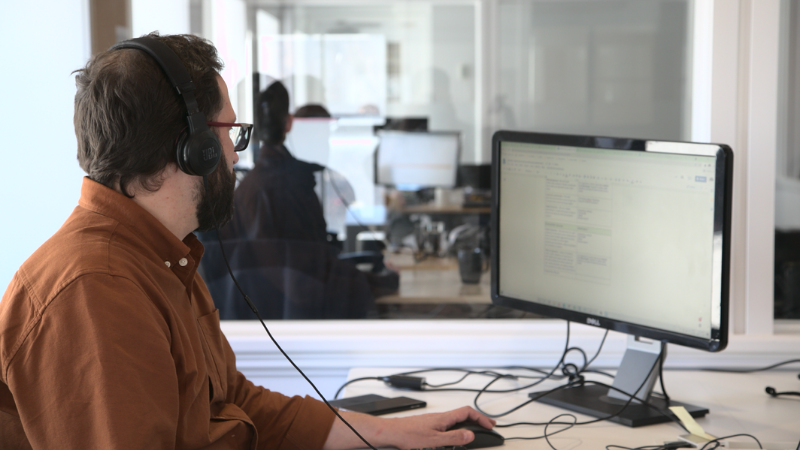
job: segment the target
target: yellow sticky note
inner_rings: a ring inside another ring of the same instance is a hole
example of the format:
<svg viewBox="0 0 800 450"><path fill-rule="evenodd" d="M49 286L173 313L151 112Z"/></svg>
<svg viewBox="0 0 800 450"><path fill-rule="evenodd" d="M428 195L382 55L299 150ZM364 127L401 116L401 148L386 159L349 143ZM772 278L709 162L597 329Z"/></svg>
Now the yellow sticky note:
<svg viewBox="0 0 800 450"><path fill-rule="evenodd" d="M712 440L716 438L706 433L703 429L694 419L683 406L674 406L669 408L679 419L691 434L705 439Z"/></svg>

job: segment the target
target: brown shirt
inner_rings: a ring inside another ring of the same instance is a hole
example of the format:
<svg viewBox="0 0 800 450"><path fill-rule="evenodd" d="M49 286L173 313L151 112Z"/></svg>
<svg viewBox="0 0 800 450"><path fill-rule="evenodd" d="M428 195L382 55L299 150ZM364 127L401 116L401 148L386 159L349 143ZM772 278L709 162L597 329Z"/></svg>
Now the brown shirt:
<svg viewBox="0 0 800 450"><path fill-rule="evenodd" d="M202 278L195 272L204 249L192 233L182 243L151 215L128 198L86 178L83 184L79 204L62 227L18 269L0 303L0 448L121 449L238 449L313 450L322 448L335 417L323 403L311 398L287 397L254 385L236 370L234 354L220 329L218 315Z"/></svg>

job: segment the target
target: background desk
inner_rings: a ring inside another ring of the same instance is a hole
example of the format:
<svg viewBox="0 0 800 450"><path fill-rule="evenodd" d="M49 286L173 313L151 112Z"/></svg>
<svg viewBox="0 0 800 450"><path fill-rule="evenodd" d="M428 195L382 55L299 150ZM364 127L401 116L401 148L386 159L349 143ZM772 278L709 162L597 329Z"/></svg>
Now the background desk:
<svg viewBox="0 0 800 450"><path fill-rule="evenodd" d="M797 390L800 383L796 371L775 371L750 374L737 374L694 371L678 371L666 370L664 376L667 390L670 396L680 401L707 406L711 413L697 421L707 432L718 437L740 433L752 434L763 442L792 442L795 447L800 439L800 398L772 398L763 391L768 384L779 390ZM605 421L588 425L578 426L551 437L550 440L557 449L603 449L608 443L633 447L655 444L676 440L677 436L687 433L676 424L672 423L636 428L632 428ZM343 397L374 393L391 397L403 395L428 401L428 406L424 409L390 415L396 417L432 412L440 412L472 404L475 394L458 392L424 392L395 390L377 381L362 381L346 387ZM532 390L541 390L558 386L557 382L546 382L536 388L510 394L487 394L481 397L480 404L484 409L494 413L507 410L527 400L527 393ZM499 424L525 421L545 423L565 410L534 402L503 418L498 419ZM519 426L511 428L497 428L498 432L506 437L519 436L541 436L544 427ZM391 375L408 369L357 368L350 371L349 379L372 376ZM509 440L501 449L550 449L543 439L533 440ZM452 373L423 373L429 383L434 384L458 379L460 375ZM478 388L487 382L488 378L473 376L460 386ZM591 418L575 414L580 422ZM737 442L753 441L741 437ZM505 386L512 387L510 380ZM502 386L500 381L493 386Z"/></svg>
<svg viewBox="0 0 800 450"><path fill-rule="evenodd" d="M389 254L385 257L388 264L400 273L399 294L377 298L377 304L459 304L490 305L490 275L488 271L481 276L481 283L473 285L462 284L458 270L458 264L455 258L448 257L442 258L430 257L416 263L411 254L407 252L398 254Z"/></svg>
<svg viewBox="0 0 800 450"><path fill-rule="evenodd" d="M506 313L506 309L492 306L490 295L490 272L483 273L479 284L465 284L461 282L457 260L451 257L429 257L417 263L409 252L398 254L388 254L385 259L388 265L399 272L399 288L396 294L376 298L376 314L379 319L420 319L424 318L457 319L494 317Z"/></svg>
<svg viewBox="0 0 800 450"><path fill-rule="evenodd" d="M419 205L405 206L396 211L406 214L460 214L464 215L469 214L491 214L491 207L464 207L460 205L449 204L439 205L432 203Z"/></svg>

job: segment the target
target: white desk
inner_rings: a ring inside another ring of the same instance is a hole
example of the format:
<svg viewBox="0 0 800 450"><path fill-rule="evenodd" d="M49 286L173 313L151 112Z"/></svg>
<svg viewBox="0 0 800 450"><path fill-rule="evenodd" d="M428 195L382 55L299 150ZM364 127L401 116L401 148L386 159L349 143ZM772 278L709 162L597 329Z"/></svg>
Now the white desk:
<svg viewBox="0 0 800 450"><path fill-rule="evenodd" d="M778 391L798 390L800 386L796 371L773 371L754 374L737 374L694 371L665 371L664 377L668 394L676 400L708 407L711 412L704 418L698 419L698 423L710 434L719 437L740 433L752 434L762 442L775 442L792 443L792 450L800 440L800 397L771 398L764 391L765 386L774 386ZM676 424L671 423L634 428L605 421L588 425L578 426L549 438L558 450L575 449L604 449L606 445L613 444L634 447L677 440L677 436L687 433ZM428 401L425 409L394 414L389 416L399 416L445 411L465 405L472 405L474 394L458 392L423 392L394 390L377 381L361 381L347 387L342 397L347 397L372 393L393 397L403 395ZM568 411L538 403L531 403L515 412L498 420L498 424L518 422L546 422L557 415ZM481 407L492 413L504 411L527 400L527 391L510 394L484 394L480 400ZM402 372L409 369L358 368L350 370L349 379L370 376L383 376ZM502 448L509 450L520 449L550 449L544 439L534 440L508 440ZM510 428L496 428L505 437L520 436L542 436L543 427L519 426ZM430 385L458 379L459 373L434 373L423 374ZM489 378L474 376L458 386L477 388L485 385ZM547 381L534 389L541 390L558 386L557 382ZM513 381L495 383L493 387L510 386ZM754 442L748 438L736 438L736 442ZM576 413L580 422L591 418ZM607 378L598 376L597 381L607 382Z"/></svg>

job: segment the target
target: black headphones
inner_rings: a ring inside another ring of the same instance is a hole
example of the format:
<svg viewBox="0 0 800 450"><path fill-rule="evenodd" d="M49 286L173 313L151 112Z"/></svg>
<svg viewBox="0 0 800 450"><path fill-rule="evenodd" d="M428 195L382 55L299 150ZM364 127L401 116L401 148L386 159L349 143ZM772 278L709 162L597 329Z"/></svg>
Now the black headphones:
<svg viewBox="0 0 800 450"><path fill-rule="evenodd" d="M203 176L211 174L216 168L221 158L222 152L221 144L217 136L207 125L205 116L199 110L194 93L195 88L191 78L177 55L165 44L153 38L146 36L125 41L113 45L109 50L128 48L140 50L151 56L159 65L186 105L187 111L188 132L182 132L177 141L176 150L176 156L178 167L184 172L190 175Z"/></svg>

